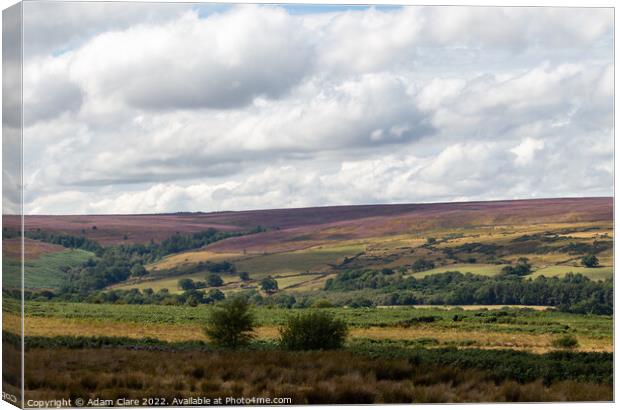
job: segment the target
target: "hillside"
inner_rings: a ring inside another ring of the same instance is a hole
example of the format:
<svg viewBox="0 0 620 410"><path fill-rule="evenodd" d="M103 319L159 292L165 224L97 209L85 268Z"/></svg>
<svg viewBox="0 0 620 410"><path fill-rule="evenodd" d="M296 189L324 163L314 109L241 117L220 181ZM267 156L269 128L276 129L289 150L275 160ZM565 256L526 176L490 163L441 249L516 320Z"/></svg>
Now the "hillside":
<svg viewBox="0 0 620 410"><path fill-rule="evenodd" d="M192 234L212 228L225 232L246 232L241 235L218 240L202 248L173 252L144 264L149 274L130 278L110 286L116 289L166 289L179 294L178 280L185 278L202 282L209 273L209 263L233 263L236 272L248 272L250 280L241 281L236 273L219 272L224 282L220 289L226 293L258 288L261 279L271 276L277 281L280 290L290 293L323 291L327 281L348 270L395 270L417 278L449 271L458 271L493 276L520 258L528 258L533 268L532 276L564 276L567 272L581 273L596 280L611 277L613 270L613 198L569 198L508 201L423 204L345 206L210 213L185 213L152 215L29 216L25 218L27 231L38 230L90 238L105 246L160 242L176 234ZM59 285L64 267L75 266L90 257L91 253L68 252L65 248L27 239L26 255L30 261L27 288ZM581 258L588 253L596 253L601 266L592 270L581 266ZM18 259L15 239L5 241L4 253L10 263ZM38 267L49 262L54 257L55 270ZM264 227L265 231L247 234L258 225ZM422 261L429 265L422 269L413 265ZM10 226L15 221L7 217L4 224Z"/></svg>
<svg viewBox="0 0 620 410"><path fill-rule="evenodd" d="M272 231L250 237L230 239L219 244L213 249L222 250L249 248L258 249L287 241L295 242L294 248L301 248L309 244L332 239L348 239L397 234L437 228L507 224L593 221L610 220L613 215L613 197L593 198L540 199L528 200L421 204L367 205L317 207L307 208L259 210L232 212L160 214L152 215L72 215L68 216L46 215L40 216L29 215L25 217L26 230L38 229L56 231L74 235L83 235L104 245L123 243L146 243L152 239L156 241L162 240L177 232L186 233L197 232L211 227L220 230L231 231L249 229L260 225ZM18 228L18 218L5 218L5 227Z"/></svg>

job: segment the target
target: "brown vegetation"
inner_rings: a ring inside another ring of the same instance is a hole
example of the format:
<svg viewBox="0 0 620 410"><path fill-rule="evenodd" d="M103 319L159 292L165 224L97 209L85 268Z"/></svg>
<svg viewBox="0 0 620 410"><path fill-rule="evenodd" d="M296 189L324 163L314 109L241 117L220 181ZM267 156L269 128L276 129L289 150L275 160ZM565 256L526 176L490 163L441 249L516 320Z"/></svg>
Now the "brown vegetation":
<svg viewBox="0 0 620 410"><path fill-rule="evenodd" d="M165 214L155 215L29 216L25 216L26 230L32 230L38 228L75 235L84 235L105 245L128 242L147 242L152 239L162 240L177 232L197 232L211 227L222 230L243 230L261 225L273 231L223 241L210 247L214 250L236 252L242 249L262 251L268 247L289 243L291 249L276 249L280 251L303 248L335 239L364 238L410 232L412 228L420 229L528 223L570 222L611 220L613 211L612 198L566 198L562 199L547 199L433 204L413 204L321 207L315 208L263 210L235 212ZM6 217L4 226L14 228L19 227L19 218Z"/></svg>
<svg viewBox="0 0 620 410"><path fill-rule="evenodd" d="M417 365L403 359L373 359L344 352L298 352L294 353L269 351L233 352L181 352L135 351L120 349L88 349L78 350L56 349L31 349L26 352L26 399L89 398L96 397L101 399L163 397L169 403L175 397L291 397L292 404L327 403L486 402L505 401L573 401L612 400L612 385L563 381L546 386L540 381L522 384L509 380L496 380L483 371L453 369L448 367Z"/></svg>
<svg viewBox="0 0 620 410"><path fill-rule="evenodd" d="M61 252L66 251L66 248L62 247L62 246L25 238L24 241L24 254L25 260L31 260L36 259L45 254ZM21 258L21 238L2 239L2 251L3 257L20 260Z"/></svg>

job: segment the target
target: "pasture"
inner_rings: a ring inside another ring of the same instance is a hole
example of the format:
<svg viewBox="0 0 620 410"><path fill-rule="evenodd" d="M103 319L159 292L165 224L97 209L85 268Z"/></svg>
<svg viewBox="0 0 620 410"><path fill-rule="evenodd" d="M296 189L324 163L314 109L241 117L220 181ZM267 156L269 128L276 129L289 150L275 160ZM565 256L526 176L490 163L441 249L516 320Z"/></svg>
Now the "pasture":
<svg viewBox="0 0 620 410"><path fill-rule="evenodd" d="M353 309L347 308L328 308L322 309L344 320L350 327L350 342L360 339L410 341L414 346L419 340L434 347L449 346L464 346L495 349L513 349L533 351L539 353L553 350L553 339L569 333L579 339L579 351L612 351L612 317L570 314L549 310L532 309L525 307L509 307L491 310L485 308L467 307L406 307ZM150 337L166 341L207 340L202 331L212 307L208 306L189 307L185 306L121 305L29 302L26 306L26 334L30 336L114 336L135 338ZM257 321L257 334L261 339L272 340L277 337L278 327L285 323L289 316L298 313L298 309L254 308ZM5 311L7 326L14 315Z"/></svg>
<svg viewBox="0 0 620 410"><path fill-rule="evenodd" d="M64 270L69 267L78 266L90 259L96 257L93 253L77 249L67 249L61 248L61 252L54 252L40 253L37 257L24 260L24 276L25 288L30 289L54 289L62 284L65 274ZM21 286L21 264L19 259L3 258L3 286L17 288Z"/></svg>

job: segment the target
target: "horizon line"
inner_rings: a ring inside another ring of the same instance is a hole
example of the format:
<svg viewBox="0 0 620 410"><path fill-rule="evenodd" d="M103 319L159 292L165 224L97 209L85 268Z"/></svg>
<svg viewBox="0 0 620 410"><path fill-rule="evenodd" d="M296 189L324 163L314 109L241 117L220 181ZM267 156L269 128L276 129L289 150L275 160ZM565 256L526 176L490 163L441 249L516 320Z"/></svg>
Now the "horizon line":
<svg viewBox="0 0 620 410"><path fill-rule="evenodd" d="M614 199L615 195L605 195L601 196L594 196L576 197L572 196L562 197L517 198L511 199L502 199L459 201L427 202L406 202L384 203L349 204L327 205L321 205L301 207L267 208L260 208L240 210L200 211L177 211L153 213L107 213L85 214L2 214L2 216L47 217L95 216L144 216L167 215L190 214L213 214L232 213L255 212L280 211L291 210L316 209L332 208L373 207L403 206L410 205L438 205L461 204L489 203L508 202L516 202L550 200L563 200Z"/></svg>

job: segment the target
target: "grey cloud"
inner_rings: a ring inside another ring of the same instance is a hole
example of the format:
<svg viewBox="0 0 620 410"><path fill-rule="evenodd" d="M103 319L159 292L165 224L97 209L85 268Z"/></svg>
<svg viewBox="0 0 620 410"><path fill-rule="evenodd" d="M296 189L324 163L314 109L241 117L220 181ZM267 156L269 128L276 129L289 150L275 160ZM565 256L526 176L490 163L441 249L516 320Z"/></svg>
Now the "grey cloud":
<svg viewBox="0 0 620 410"><path fill-rule="evenodd" d="M69 81L62 76L55 76L51 75L45 77L46 84L30 84L25 86L30 90L34 90L35 94L27 95L24 100L24 121L25 125L29 125L38 121L43 121L54 118L66 112L72 111L77 112L82 105L83 97L81 88L76 84Z"/></svg>

